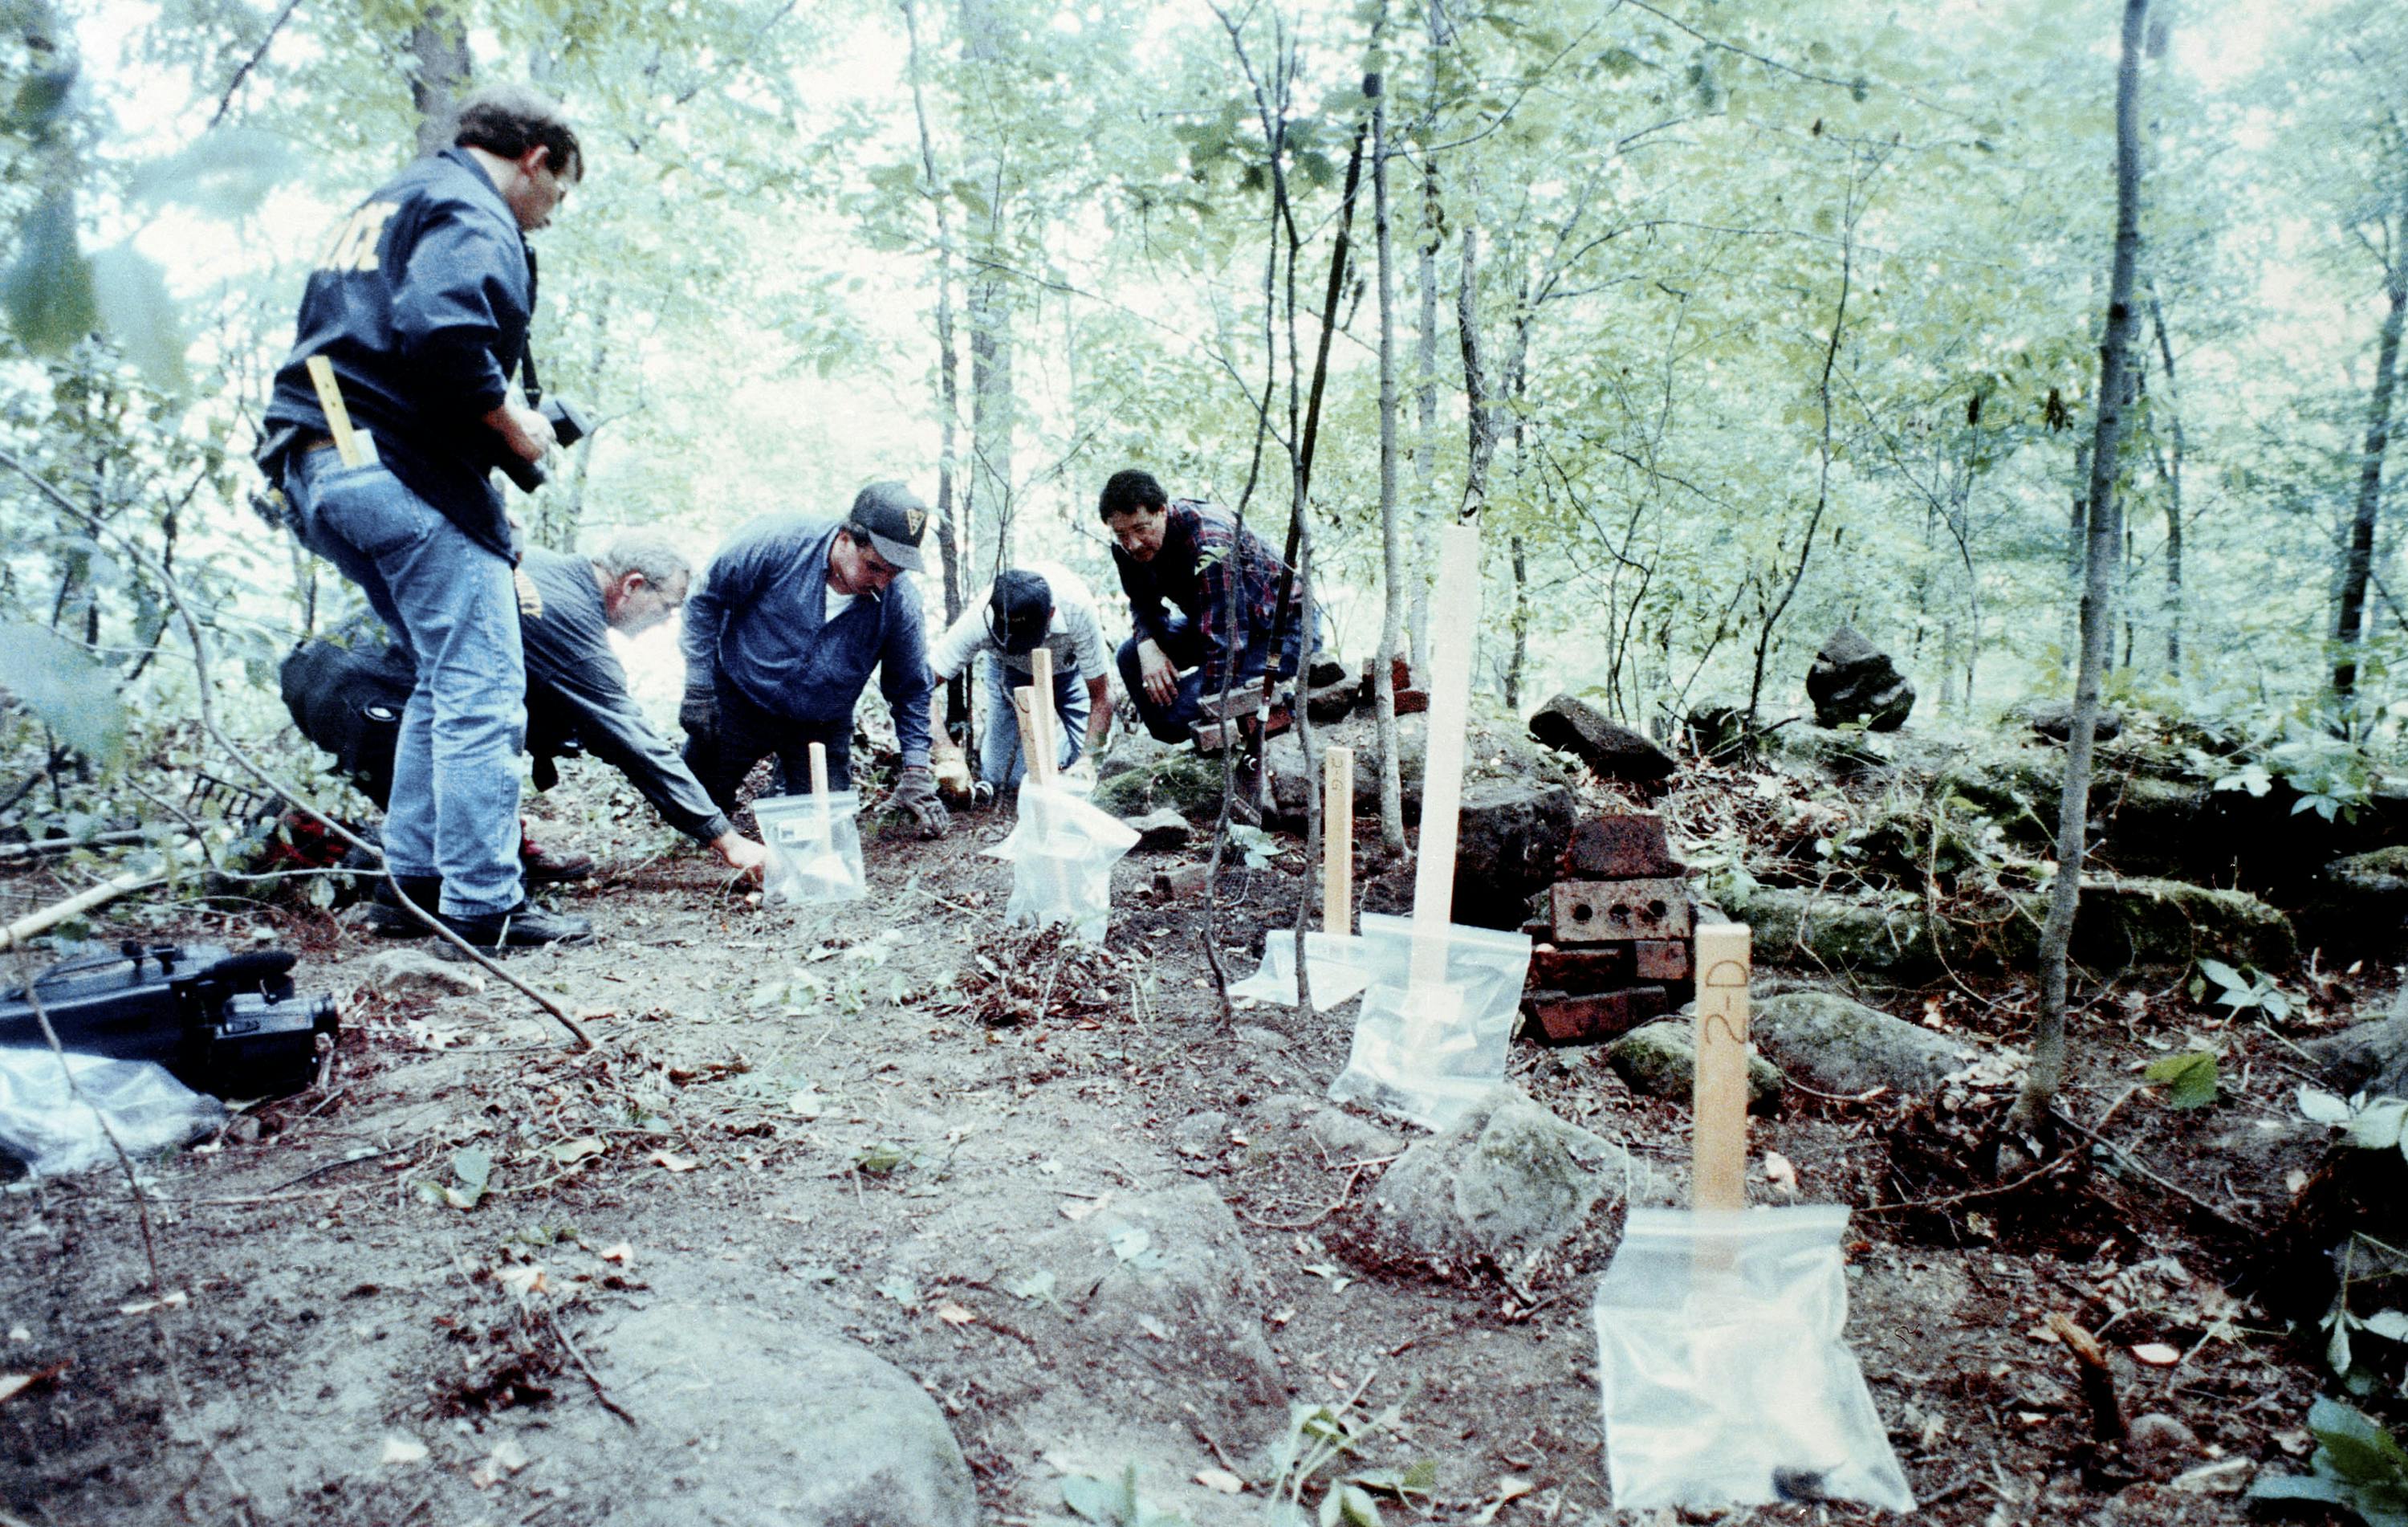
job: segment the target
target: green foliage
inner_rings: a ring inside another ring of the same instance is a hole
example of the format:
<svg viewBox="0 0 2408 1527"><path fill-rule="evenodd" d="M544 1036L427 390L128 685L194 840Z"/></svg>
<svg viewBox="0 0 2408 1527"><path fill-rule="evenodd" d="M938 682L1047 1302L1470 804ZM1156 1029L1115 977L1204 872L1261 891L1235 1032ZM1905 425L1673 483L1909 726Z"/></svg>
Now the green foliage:
<svg viewBox="0 0 2408 1527"><path fill-rule="evenodd" d="M2203 1000L2211 981L2217 989L2216 1002L2237 1014L2255 1011L2278 1023L2286 1020L2293 1011L2291 999L2280 989L2272 977L2253 970L2245 973L2220 960L2200 958L2190 989L2193 1001Z"/></svg>
<svg viewBox="0 0 2408 1527"><path fill-rule="evenodd" d="M39 625L15 624L0 627L0 687L47 725L73 750L99 763L114 763L123 747L127 723L125 710L107 671L80 647Z"/></svg>
<svg viewBox="0 0 2408 1527"><path fill-rule="evenodd" d="M1366 1415L1350 1402L1333 1406L1301 1402L1292 1403L1286 1429L1270 1446L1266 1462L1272 1505L1266 1520L1277 1527L1375 1527L1383 1520L1375 1498L1383 1493L1403 1501L1434 1487L1437 1468L1431 1461L1418 1461L1402 1469L1387 1467L1346 1469L1340 1463L1356 1457L1381 1433L1394 1430L1413 1396L1409 1394L1375 1415ZM1324 1491L1315 1514L1308 1518L1305 1507L1307 1491L1318 1487Z"/></svg>
<svg viewBox="0 0 2408 1527"><path fill-rule="evenodd" d="M1119 1477L1108 1477L1073 1474L1065 1478L1062 1488L1063 1504L1084 1520L1104 1527L1186 1527L1187 1518L1157 1508L1140 1495L1138 1468L1131 1462Z"/></svg>
<svg viewBox="0 0 2408 1527"><path fill-rule="evenodd" d="M2218 1094L2218 1055L2213 1051L2197 1051L2163 1057L2150 1064L2143 1073L2148 1082L2166 1087L2166 1103L2178 1111L2206 1107L2216 1101Z"/></svg>
<svg viewBox="0 0 2408 1527"><path fill-rule="evenodd" d="M2263 1476L2250 1486L2249 1496L2256 1500L2320 1503L2353 1511L2369 1527L2408 1527L2408 1453L2394 1436L2372 1418L2341 1401L2327 1398L2316 1401L2310 1410L2307 1428L2318 1445L2311 1459L2311 1474L2303 1476Z"/></svg>

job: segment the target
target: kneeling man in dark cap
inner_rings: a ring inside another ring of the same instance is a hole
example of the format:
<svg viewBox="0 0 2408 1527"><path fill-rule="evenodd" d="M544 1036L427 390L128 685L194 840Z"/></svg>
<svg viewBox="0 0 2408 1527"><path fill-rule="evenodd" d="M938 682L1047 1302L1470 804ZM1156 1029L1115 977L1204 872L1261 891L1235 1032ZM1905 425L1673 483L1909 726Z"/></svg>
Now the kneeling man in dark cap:
<svg viewBox="0 0 2408 1527"><path fill-rule="evenodd" d="M924 502L899 482L865 487L843 520L779 513L754 521L722 546L685 607L682 641L688 673L680 719L688 735L684 759L722 812L734 812L738 788L762 757L777 756L793 790L806 786L810 742L824 744L832 789L847 787L853 711L874 666L894 721L903 766L893 797L928 837L941 836L949 825L930 768L930 679L920 599L909 573L923 569L921 545L930 513Z"/></svg>

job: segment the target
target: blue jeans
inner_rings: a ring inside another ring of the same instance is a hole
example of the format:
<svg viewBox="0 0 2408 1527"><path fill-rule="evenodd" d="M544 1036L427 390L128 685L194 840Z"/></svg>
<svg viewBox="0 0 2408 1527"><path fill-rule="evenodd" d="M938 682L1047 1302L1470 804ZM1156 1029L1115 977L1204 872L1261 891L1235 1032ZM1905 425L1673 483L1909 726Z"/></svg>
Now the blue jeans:
<svg viewBox="0 0 2408 1527"><path fill-rule="evenodd" d="M388 866L396 875L442 877L441 912L455 916L508 912L523 900L519 849L519 758L525 734L523 658L511 566L501 555L477 543L377 463L346 468L333 449L296 452L286 463L283 486L302 541L363 589L375 611L413 656L417 679L400 719L384 839Z"/></svg>
<svg viewBox="0 0 2408 1527"><path fill-rule="evenodd" d="M980 737L979 778L1001 791L1018 785L1025 771L1018 726L1007 686L1007 673L1000 655L989 650L979 655L980 679L987 708L985 725ZM1057 769L1068 769L1082 756L1091 702L1086 684L1075 670L1055 670L1053 679L1057 737Z"/></svg>
<svg viewBox="0 0 2408 1527"><path fill-rule="evenodd" d="M1193 739L1193 724L1202 718L1204 641L1182 616L1172 615L1161 642L1165 655L1181 676L1177 690L1168 704L1156 703L1144 689L1139 648L1144 637L1134 634L1117 649L1117 665L1140 722L1155 740L1173 744ZM1233 692L1241 692L1251 684L1258 686L1268 662L1268 632L1259 628L1249 631L1247 643L1238 656ZM1292 608L1290 627L1283 635L1278 675L1285 679L1298 672L1300 654L1305 645ZM1318 610L1314 621L1317 645Z"/></svg>

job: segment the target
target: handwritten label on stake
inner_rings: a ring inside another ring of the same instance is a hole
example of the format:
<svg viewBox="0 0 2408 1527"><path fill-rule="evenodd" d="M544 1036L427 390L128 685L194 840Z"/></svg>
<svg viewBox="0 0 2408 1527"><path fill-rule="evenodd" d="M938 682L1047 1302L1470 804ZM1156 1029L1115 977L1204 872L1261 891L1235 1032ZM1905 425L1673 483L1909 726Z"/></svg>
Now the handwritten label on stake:
<svg viewBox="0 0 2408 1527"><path fill-rule="evenodd" d="M1745 1207L1748 1006L1751 933L1743 924L1701 925L1696 931L1697 1006L1693 1110L1693 1210L1738 1210Z"/></svg>

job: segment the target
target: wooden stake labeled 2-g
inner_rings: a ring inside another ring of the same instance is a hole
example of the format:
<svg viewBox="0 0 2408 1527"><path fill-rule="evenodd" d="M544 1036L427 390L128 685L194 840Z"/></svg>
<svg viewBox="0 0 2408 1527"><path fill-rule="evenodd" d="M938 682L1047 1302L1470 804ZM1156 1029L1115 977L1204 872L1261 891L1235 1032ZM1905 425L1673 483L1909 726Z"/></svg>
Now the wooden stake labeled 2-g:
<svg viewBox="0 0 2408 1527"><path fill-rule="evenodd" d="M1696 1034L1693 1104L1693 1210L1738 1210L1745 1208L1746 1120L1748 1080L1748 995L1752 932L1745 925L1715 924L1696 929L1695 968L1697 972Z"/></svg>

